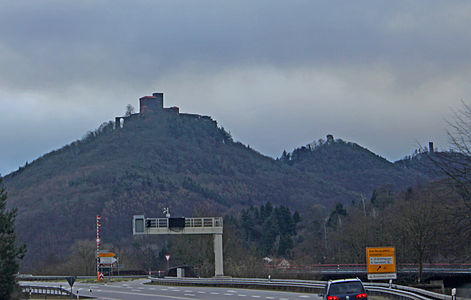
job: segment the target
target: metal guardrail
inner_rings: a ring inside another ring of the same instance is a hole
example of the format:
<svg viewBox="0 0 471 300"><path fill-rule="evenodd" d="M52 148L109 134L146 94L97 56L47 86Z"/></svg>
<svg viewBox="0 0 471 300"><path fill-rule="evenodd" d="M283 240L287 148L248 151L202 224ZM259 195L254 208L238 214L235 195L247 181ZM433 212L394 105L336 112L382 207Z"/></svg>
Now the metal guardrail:
<svg viewBox="0 0 471 300"><path fill-rule="evenodd" d="M50 276L46 275L42 276L34 275L21 274L16 276L18 280L29 281L39 281L58 280L66 280L66 278L71 276ZM106 276L106 278L137 278L135 279L142 278L147 278L147 275L128 275L118 276L112 275L114 276ZM96 274L95 276L76 276L77 279L95 279L97 278Z"/></svg>
<svg viewBox="0 0 471 300"><path fill-rule="evenodd" d="M392 284L390 288L388 284L384 283L364 283L366 289L375 288L380 288L384 289L385 288L394 289L403 291L418 294L427 297L426 299L433 299L450 300L457 299L459 300L464 299L468 299L466 298L458 297L452 298L452 296L433 292L418 288Z"/></svg>
<svg viewBox="0 0 471 300"><path fill-rule="evenodd" d="M340 273L344 272L361 273L366 273L367 268L367 264L319 264L297 265L291 264L293 265L285 266L267 265L266 268L281 271L297 271L317 273ZM423 264L423 272L442 273L463 274L467 274L471 273L471 264ZM397 269L399 273L417 273L419 269L419 266L415 264L398 264Z"/></svg>
<svg viewBox="0 0 471 300"><path fill-rule="evenodd" d="M72 292L68 288L60 286L59 287L55 286L37 285L33 285L22 283L20 285L22 292L31 295L35 294L38 295L49 295L72 296L74 297L78 295ZM41 276L24 274L20 274L16 276L18 280L27 281L43 281L58 280L62 280L66 281L67 276ZM148 278L144 275L127 275L125 276L107 276L107 278L133 278L137 279L142 278ZM76 276L77 279L96 279L96 276Z"/></svg>
<svg viewBox="0 0 471 300"><path fill-rule="evenodd" d="M217 286L240 287L240 288L249 287L265 289L281 289L300 290L308 292L319 292L323 290L328 282L324 281L296 280L272 279L246 278L233 278L229 277L215 278L161 278L147 277L153 282L163 284L193 285L212 286ZM453 300L452 296L437 293L417 288L393 284L390 286L386 283L378 283L364 282L365 289L369 292L396 296L408 299L421 300L429 299L446 300ZM20 285L24 293L53 295L54 292L62 292L65 294L55 294L58 295L70 295L70 291L61 287ZM67 276L43 276L19 275L18 278L22 280L49 280L66 279ZM112 276L115 278L141 278L144 276ZM77 278L90 279L96 278L94 276L77 276ZM457 300L463 300L467 298L456 297Z"/></svg>
<svg viewBox="0 0 471 300"><path fill-rule="evenodd" d="M371 287L365 287L368 293L374 292L375 293L391 295L396 296L402 298L419 300L423 300L436 299L434 298L430 298L411 292L402 290L398 290L389 288L381 287L373 287L369 286Z"/></svg>
<svg viewBox="0 0 471 300"><path fill-rule="evenodd" d="M40 286L22 285L21 288L23 293L25 293L31 295L35 294L38 295L38 294L43 295L51 295L66 296L70 296L70 295L74 296L76 295L70 292L70 291L66 289L61 287L45 286Z"/></svg>
<svg viewBox="0 0 471 300"><path fill-rule="evenodd" d="M154 282L162 284L191 285L224 287L241 288L252 288L278 290L291 290L312 293L317 293L325 288L325 282L321 281L287 280L274 279L272 280L252 278L232 278L228 277L218 278L157 278L148 277Z"/></svg>
<svg viewBox="0 0 471 300"><path fill-rule="evenodd" d="M275 289L287 289L302 290L308 292L319 292L323 290L328 282L324 281L292 280L270 279L242 278L157 278L149 277L152 282L163 284L196 285L211 286L248 287ZM428 291L422 289L398 285L393 284L390 288L388 283L365 283L364 284L366 290L369 292L391 295L408 299L421 300L429 299L452 300L452 296L445 295ZM455 297L455 299L461 300L466 298Z"/></svg>

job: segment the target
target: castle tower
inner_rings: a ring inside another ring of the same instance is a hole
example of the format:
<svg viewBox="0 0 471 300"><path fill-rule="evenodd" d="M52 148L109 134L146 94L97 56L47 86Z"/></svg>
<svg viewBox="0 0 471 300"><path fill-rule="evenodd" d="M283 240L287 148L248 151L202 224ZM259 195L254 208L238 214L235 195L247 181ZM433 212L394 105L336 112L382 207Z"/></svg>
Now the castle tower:
<svg viewBox="0 0 471 300"><path fill-rule="evenodd" d="M145 96L140 98L140 114L157 113L163 111L163 93L153 93L153 95L151 96Z"/></svg>
<svg viewBox="0 0 471 300"><path fill-rule="evenodd" d="M332 134L329 134L326 136L327 140L326 142L329 144L334 142L334 138Z"/></svg>

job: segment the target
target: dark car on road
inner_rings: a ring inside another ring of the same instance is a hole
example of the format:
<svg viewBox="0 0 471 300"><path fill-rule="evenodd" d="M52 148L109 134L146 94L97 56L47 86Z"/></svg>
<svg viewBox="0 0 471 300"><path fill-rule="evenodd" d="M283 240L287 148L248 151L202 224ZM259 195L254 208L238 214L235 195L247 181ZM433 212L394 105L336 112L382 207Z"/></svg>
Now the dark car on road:
<svg viewBox="0 0 471 300"><path fill-rule="evenodd" d="M332 280L328 281L325 291L325 294L321 296L323 296L325 300L367 300L367 295L363 284L360 279L356 278L352 279L346 279Z"/></svg>

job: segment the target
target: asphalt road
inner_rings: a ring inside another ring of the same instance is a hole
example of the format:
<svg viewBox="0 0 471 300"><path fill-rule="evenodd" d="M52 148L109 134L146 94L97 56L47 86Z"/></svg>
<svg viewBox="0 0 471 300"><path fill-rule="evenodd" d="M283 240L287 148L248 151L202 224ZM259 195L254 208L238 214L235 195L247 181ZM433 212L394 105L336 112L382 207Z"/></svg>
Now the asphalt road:
<svg viewBox="0 0 471 300"><path fill-rule="evenodd" d="M268 299L277 300L293 300L322 299L315 294L286 292L262 290L226 288L202 287L191 287L171 286L151 285L143 284L150 281L145 279L132 281L101 284L89 284L75 283L73 287L74 293L79 292L79 295L96 297L98 299L154 299L170 299L189 300L193 299L216 300L222 299L243 300L264 300ZM22 282L26 285L47 285L68 287L67 283Z"/></svg>

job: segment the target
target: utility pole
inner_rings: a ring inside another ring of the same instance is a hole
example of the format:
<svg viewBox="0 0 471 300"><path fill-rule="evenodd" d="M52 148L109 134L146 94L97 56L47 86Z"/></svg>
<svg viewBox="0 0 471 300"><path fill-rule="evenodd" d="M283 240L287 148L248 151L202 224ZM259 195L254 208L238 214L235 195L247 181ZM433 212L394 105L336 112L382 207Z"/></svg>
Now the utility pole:
<svg viewBox="0 0 471 300"><path fill-rule="evenodd" d="M324 224L324 237L325 249L327 249L327 230L326 226L329 219L328 216L326 219L325 217Z"/></svg>

